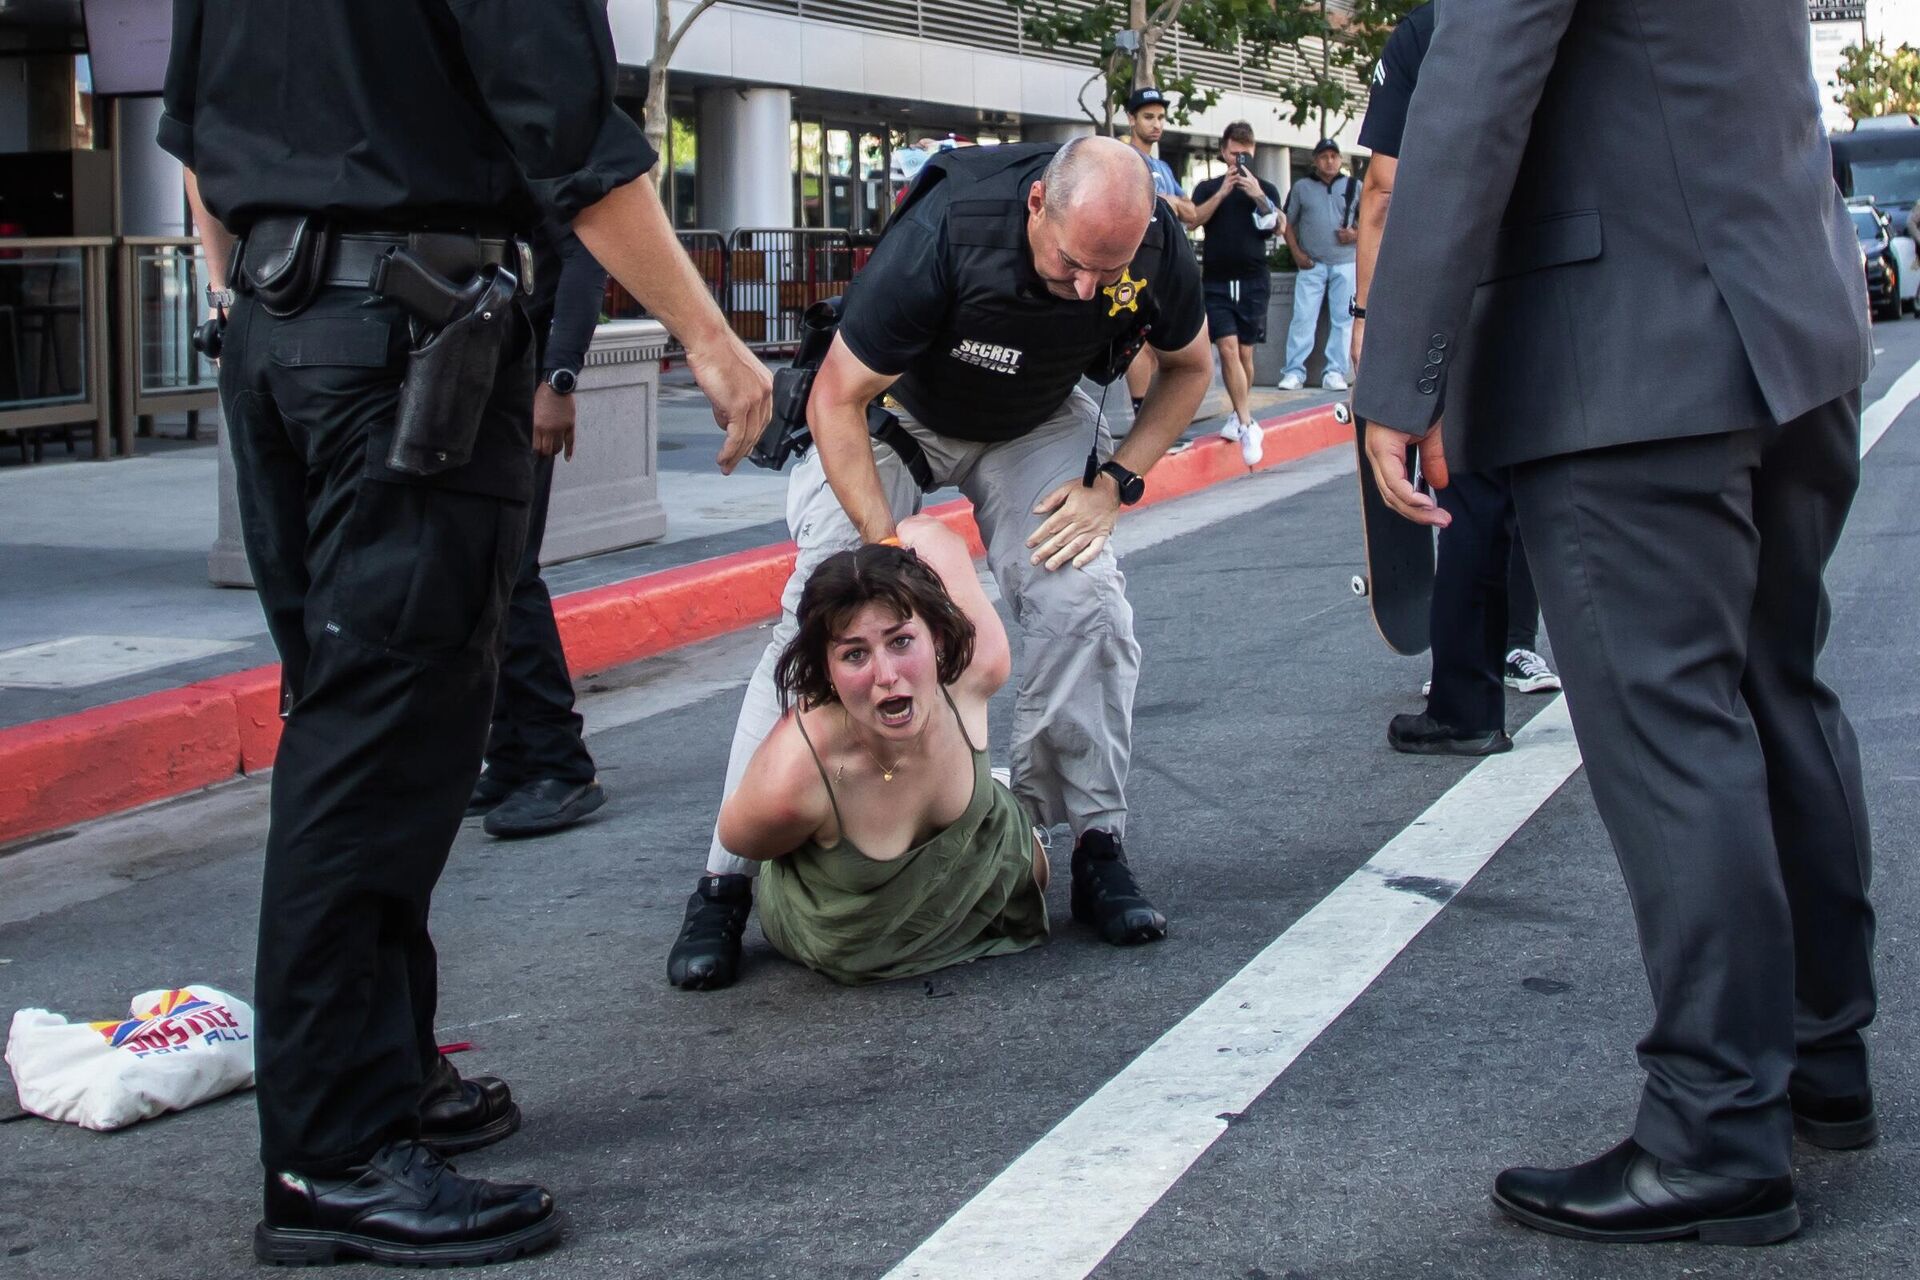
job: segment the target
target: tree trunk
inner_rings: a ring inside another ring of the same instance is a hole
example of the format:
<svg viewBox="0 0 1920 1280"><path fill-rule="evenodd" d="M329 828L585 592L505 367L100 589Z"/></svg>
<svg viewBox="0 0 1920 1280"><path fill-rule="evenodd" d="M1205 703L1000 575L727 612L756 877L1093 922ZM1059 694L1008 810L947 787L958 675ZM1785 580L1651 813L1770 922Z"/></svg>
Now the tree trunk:
<svg viewBox="0 0 1920 1280"><path fill-rule="evenodd" d="M657 191L661 189L670 164L668 153L668 67L675 44L671 29L670 0L656 0L656 18L653 56L648 71L648 85L644 108L644 134L660 159L650 173Z"/></svg>

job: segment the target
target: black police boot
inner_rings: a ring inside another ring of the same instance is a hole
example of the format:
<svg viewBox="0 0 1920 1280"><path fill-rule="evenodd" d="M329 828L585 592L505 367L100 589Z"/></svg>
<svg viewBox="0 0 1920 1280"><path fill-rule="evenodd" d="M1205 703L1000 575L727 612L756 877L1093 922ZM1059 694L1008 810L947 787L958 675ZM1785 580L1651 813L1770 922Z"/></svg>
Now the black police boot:
<svg viewBox="0 0 1920 1280"><path fill-rule="evenodd" d="M423 1090L420 1108L420 1141L444 1157L479 1149L508 1137L520 1128L522 1115L505 1082L489 1075L463 1079L450 1062L440 1057Z"/></svg>
<svg viewBox="0 0 1920 1280"><path fill-rule="evenodd" d="M1095 927L1110 944L1129 945L1157 940L1166 936L1167 918L1150 904L1141 893L1126 862L1121 840L1105 830L1094 829L1083 832L1074 848L1071 861L1072 886L1071 911L1075 920Z"/></svg>
<svg viewBox="0 0 1920 1280"><path fill-rule="evenodd" d="M331 1177L312 1177L290 1172L268 1172L265 1184L265 1212L253 1239L257 1259L277 1265L310 1265L359 1260L394 1266L455 1266L507 1261L542 1249L557 1240L563 1224L546 1189L534 1185L504 1184L464 1177L423 1143L407 1141L386 1144L365 1164Z"/></svg>
<svg viewBox="0 0 1920 1280"><path fill-rule="evenodd" d="M713 990L731 985L737 978L741 951L741 940L750 914L752 902L752 878L743 874L703 875L688 902L683 927L669 954L669 979L673 986L688 990Z"/></svg>
<svg viewBox="0 0 1920 1280"><path fill-rule="evenodd" d="M574 784L555 777L526 782L514 789L486 816L483 827L487 834L500 838L525 838L557 832L575 824L604 805L607 795L596 779Z"/></svg>

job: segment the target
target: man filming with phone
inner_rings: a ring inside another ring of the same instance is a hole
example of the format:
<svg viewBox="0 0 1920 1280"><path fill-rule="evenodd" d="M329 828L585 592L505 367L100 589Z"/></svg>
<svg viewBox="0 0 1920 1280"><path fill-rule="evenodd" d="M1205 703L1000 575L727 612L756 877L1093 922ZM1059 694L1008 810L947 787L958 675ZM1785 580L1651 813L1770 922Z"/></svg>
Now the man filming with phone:
<svg viewBox="0 0 1920 1280"><path fill-rule="evenodd" d="M1270 276L1267 258L1268 243L1281 222L1280 194L1274 185L1254 176L1251 166L1256 144L1250 123L1236 120L1223 131L1219 152L1227 167L1226 175L1205 180L1194 189L1195 225L1205 227L1203 277L1209 330L1219 351L1222 377L1233 409L1219 435L1239 443L1244 462L1250 467L1259 462L1263 452L1262 435L1248 404L1254 368L1254 347L1265 342Z"/></svg>

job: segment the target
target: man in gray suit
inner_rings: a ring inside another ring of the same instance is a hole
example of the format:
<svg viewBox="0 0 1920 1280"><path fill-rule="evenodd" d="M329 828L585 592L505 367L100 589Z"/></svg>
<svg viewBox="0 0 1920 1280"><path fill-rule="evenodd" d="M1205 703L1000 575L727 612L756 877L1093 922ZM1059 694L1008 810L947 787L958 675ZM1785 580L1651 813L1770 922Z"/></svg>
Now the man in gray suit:
<svg viewBox="0 0 1920 1280"><path fill-rule="evenodd" d="M1799 1228L1789 1167L1793 1131L1825 1147L1864 1146L1876 1133L1863 1030L1874 1014L1868 832L1856 740L1835 696L1815 673L1829 618L1822 576L1858 482L1858 390L1872 361L1858 251L1835 184L1809 67L1803 0L1441 0L1400 155L1394 201L1369 299L1370 330L1355 403L1381 492L1407 518L1443 526L1447 517L1408 483L1404 452L1414 436L1428 477L1507 467L1595 800L1623 867L1654 999L1654 1024L1639 1048L1647 1078L1633 1135L1607 1154L1567 1169L1508 1169L1495 1182L1497 1206L1533 1227L1589 1239L1770 1243Z"/></svg>

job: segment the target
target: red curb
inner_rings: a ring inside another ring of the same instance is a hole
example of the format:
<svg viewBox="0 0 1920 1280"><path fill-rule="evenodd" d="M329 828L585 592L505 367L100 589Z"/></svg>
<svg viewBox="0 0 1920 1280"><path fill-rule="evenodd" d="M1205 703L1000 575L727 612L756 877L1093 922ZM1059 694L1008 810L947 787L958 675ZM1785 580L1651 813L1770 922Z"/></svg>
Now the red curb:
<svg viewBox="0 0 1920 1280"><path fill-rule="evenodd" d="M0 732L0 843L20 840L181 794L270 766L279 740L279 668L268 665ZM561 597L554 606L570 668L577 674L622 665L774 618L796 554L790 541L723 556ZM1164 502L1248 473L1235 444L1211 436L1165 458L1153 469L1144 505ZM1338 421L1332 406L1320 406L1265 422L1265 455L1257 470L1289 462L1352 438L1351 427ZM976 556L984 553L968 502L961 498L927 510L967 539Z"/></svg>

